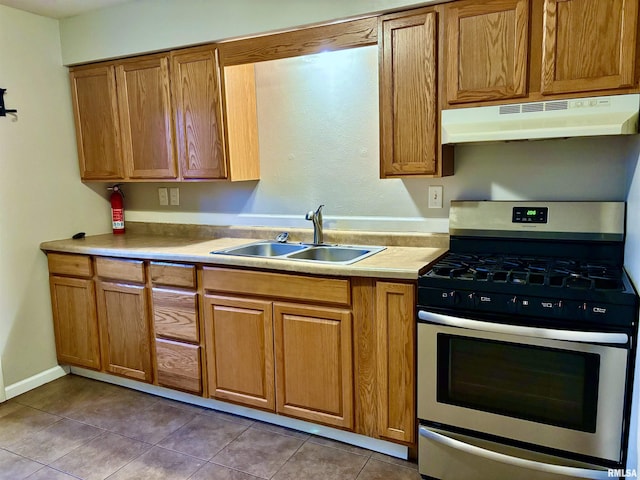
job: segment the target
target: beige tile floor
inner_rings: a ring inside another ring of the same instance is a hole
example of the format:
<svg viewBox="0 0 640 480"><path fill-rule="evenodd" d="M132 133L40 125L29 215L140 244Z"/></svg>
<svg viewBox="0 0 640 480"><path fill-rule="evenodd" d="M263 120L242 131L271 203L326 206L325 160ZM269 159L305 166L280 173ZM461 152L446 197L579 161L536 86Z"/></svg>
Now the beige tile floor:
<svg viewBox="0 0 640 480"><path fill-rule="evenodd" d="M263 479L286 480L420 480L415 464L323 438L253 420L161 398L71 374L6 402L0 405L0 480L63 480L75 479L98 480L102 479L169 480L252 480Z"/></svg>

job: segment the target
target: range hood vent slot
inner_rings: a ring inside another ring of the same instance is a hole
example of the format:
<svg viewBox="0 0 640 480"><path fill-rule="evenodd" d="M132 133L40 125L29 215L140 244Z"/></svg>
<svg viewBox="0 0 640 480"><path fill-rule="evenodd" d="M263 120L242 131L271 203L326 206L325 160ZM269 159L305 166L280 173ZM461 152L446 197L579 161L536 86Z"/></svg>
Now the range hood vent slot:
<svg viewBox="0 0 640 480"><path fill-rule="evenodd" d="M442 144L449 144L559 138L589 136L631 134L638 133L638 111L640 107L640 95L636 94L536 102L495 106L451 109L442 111Z"/></svg>

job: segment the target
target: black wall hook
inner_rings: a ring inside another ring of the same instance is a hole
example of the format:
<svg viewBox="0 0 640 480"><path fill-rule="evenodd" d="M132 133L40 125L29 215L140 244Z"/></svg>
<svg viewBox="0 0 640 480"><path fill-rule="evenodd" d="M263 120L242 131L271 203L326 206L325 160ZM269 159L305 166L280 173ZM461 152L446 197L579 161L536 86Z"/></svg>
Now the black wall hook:
<svg viewBox="0 0 640 480"><path fill-rule="evenodd" d="M17 113L17 110L13 109L7 109L5 108L4 99L4 94L6 91L6 89L0 88L0 117L4 117L8 113Z"/></svg>

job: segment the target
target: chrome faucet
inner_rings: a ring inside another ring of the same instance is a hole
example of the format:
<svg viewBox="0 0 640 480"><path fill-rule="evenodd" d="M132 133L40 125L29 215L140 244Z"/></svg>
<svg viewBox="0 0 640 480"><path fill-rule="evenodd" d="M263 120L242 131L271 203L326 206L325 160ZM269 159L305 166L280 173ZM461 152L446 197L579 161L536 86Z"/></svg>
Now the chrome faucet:
<svg viewBox="0 0 640 480"><path fill-rule="evenodd" d="M314 230L314 235L313 244L323 244L323 226L322 209L325 205L320 205L314 213L313 209L306 214L305 219L313 222Z"/></svg>

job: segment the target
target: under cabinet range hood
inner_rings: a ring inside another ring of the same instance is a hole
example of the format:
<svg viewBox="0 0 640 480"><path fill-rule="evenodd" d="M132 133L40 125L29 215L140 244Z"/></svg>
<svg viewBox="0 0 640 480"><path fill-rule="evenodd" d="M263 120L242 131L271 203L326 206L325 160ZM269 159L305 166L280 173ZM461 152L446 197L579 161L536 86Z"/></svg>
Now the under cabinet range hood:
<svg viewBox="0 0 640 480"><path fill-rule="evenodd" d="M540 102L452 109L442 111L442 144L448 144L545 139L590 136L632 134L638 133L638 114L640 107L640 95L636 94L545 101Z"/></svg>

